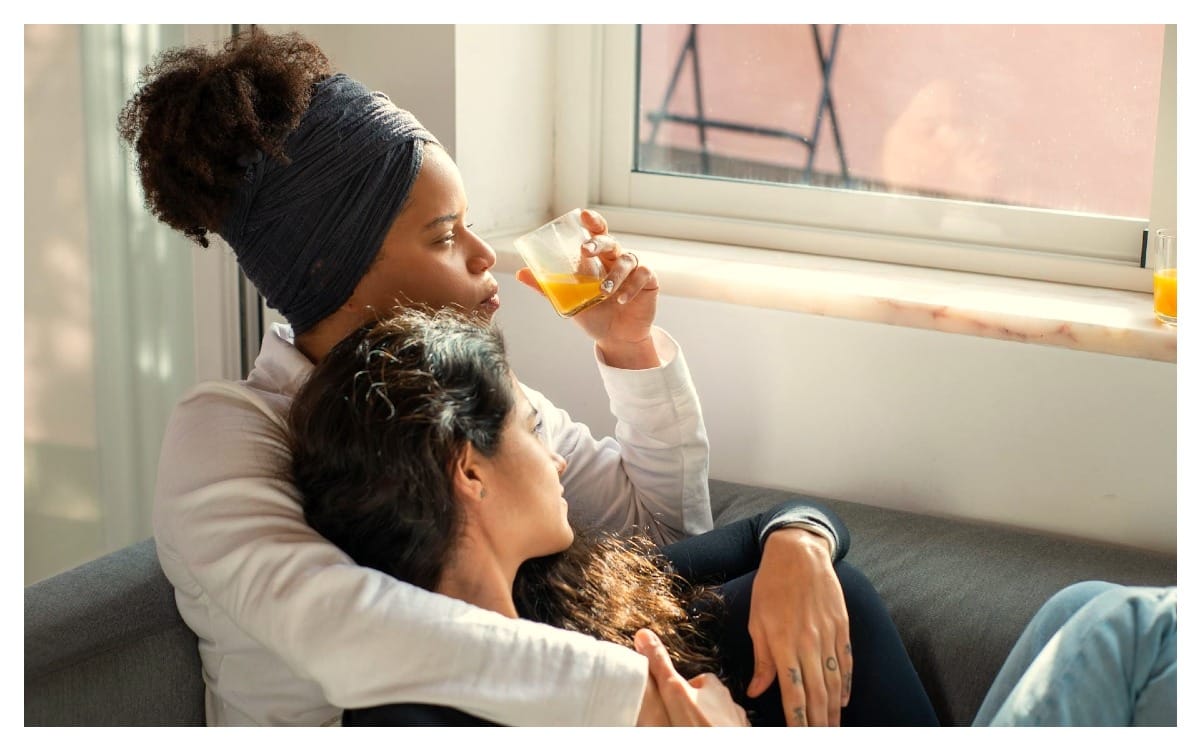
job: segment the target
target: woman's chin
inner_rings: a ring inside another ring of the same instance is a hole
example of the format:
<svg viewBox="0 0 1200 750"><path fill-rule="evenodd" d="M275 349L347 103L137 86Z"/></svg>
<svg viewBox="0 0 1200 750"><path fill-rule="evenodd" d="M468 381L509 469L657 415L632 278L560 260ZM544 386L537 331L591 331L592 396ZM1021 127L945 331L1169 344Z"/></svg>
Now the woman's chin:
<svg viewBox="0 0 1200 750"><path fill-rule="evenodd" d="M572 528L568 525L564 524L561 548L556 551L561 552L569 548L574 541L575 537L575 534Z"/></svg>

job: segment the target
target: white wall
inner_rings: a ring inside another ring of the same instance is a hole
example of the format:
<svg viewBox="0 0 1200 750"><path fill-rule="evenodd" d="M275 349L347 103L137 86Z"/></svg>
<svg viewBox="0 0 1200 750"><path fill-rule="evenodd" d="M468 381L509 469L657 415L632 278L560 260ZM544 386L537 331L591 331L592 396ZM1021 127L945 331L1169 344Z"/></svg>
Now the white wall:
<svg viewBox="0 0 1200 750"><path fill-rule="evenodd" d="M475 231L486 232L533 226L547 218L553 190L553 92L555 81L553 28L548 26L461 26L456 27L456 138L459 150L455 157L461 169L470 202L469 220L475 223Z"/></svg>
<svg viewBox="0 0 1200 750"><path fill-rule="evenodd" d="M262 25L263 29L273 32L296 31L315 41L330 60L335 72L343 72L357 79L373 90L385 92L396 105L413 113L427 129L434 133L452 155L456 152L454 117L455 86L454 63L454 26L445 24L401 25L339 25Z"/></svg>
<svg viewBox="0 0 1200 750"><path fill-rule="evenodd" d="M702 399L712 448L712 476L875 505L984 520L1165 551L1176 550L1176 367L1170 364L672 297L665 289L658 321L682 343ZM413 110L442 140L452 131L477 230L497 232L550 217L554 122L551 98L556 84L553 30L547 26L455 26L450 44L429 26L388 28L386 53L368 46L382 34L375 28L335 27L338 37L318 38L337 61L343 49L359 53L366 73L401 106ZM612 425L588 343L572 324L556 318L543 301L511 279L511 270L501 274L503 307L499 315L518 374L602 434ZM453 97L434 97L415 103L418 93L399 93L412 84L407 52L434 36L438 39L415 69Z"/></svg>

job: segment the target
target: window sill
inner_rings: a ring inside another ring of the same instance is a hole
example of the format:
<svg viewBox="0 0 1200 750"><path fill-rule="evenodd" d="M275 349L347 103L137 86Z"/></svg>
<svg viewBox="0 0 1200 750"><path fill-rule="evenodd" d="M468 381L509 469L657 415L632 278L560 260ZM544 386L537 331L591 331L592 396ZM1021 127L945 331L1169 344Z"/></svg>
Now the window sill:
<svg viewBox="0 0 1200 750"><path fill-rule="evenodd" d="M1174 363L1177 358L1177 329L1159 323L1153 315L1151 294L848 259L622 233L619 237L624 247L637 253L642 262L654 269L664 293L668 295L961 334ZM488 238L498 254L497 270L511 274L523 264L512 243L517 233Z"/></svg>

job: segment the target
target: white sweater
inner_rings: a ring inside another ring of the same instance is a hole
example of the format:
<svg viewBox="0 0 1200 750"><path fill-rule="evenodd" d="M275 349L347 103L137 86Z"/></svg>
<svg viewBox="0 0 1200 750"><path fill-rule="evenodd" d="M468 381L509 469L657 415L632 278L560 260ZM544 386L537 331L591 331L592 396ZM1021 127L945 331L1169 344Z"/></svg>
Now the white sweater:
<svg viewBox="0 0 1200 750"><path fill-rule="evenodd" d="M342 709L400 702L448 704L494 722L513 725L631 725L635 721L647 675L645 659L630 649L524 620L516 620L414 587L357 564L307 526L291 479L285 420L290 403L313 366L291 342L291 329L277 324L265 337L254 368L245 381L203 383L176 406L164 436L154 507L154 530L160 562L175 591L181 616L198 636L207 691L207 719L210 725L314 725L339 723ZM616 529L638 526L663 543L712 529L708 487L708 444L698 401L683 355L669 335L654 329L662 367L637 371L614 369L596 357L617 423L616 438L599 439L536 391L525 389L542 416L549 444L569 462L563 480L573 522Z"/></svg>

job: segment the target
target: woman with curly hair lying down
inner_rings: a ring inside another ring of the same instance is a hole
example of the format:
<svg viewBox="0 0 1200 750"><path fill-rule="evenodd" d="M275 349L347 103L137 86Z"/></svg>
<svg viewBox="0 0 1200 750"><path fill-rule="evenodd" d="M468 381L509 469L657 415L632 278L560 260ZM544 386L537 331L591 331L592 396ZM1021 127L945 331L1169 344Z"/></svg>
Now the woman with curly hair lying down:
<svg viewBox="0 0 1200 750"><path fill-rule="evenodd" d="M845 553L848 532L832 512L813 503L789 502L761 515L656 550L647 538L574 529L559 480L567 461L544 444L539 415L508 367L501 335L485 323L445 310L433 314L410 308L389 319L365 326L343 340L318 364L295 399L289 416L293 447L293 480L301 493L307 522L359 563L418 586L515 618L520 617L630 646L649 656L656 679L685 677L688 688L703 691L709 712L694 721L743 724L748 718L718 677L742 684L752 668L736 647L722 649L720 585L693 585L684 581L719 584L756 568L766 536L782 516L799 512L819 518L836 532L835 558ZM344 724L490 724L446 705L393 704L345 712ZM741 697L750 719L779 723L777 694L754 701Z"/></svg>

